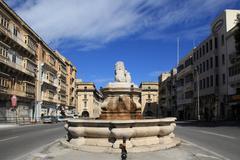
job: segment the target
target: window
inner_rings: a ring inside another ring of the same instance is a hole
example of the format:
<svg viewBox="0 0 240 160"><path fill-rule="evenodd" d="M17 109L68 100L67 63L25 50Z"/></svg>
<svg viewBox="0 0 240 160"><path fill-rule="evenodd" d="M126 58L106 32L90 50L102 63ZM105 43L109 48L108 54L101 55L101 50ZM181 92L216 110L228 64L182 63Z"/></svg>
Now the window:
<svg viewBox="0 0 240 160"><path fill-rule="evenodd" d="M202 52L201 47L199 48L200 58L202 57Z"/></svg>
<svg viewBox="0 0 240 160"><path fill-rule="evenodd" d="M218 86L219 84L219 76L220 75L216 74L215 81L215 85Z"/></svg>
<svg viewBox="0 0 240 160"><path fill-rule="evenodd" d="M223 86L226 82L225 74L222 74L222 80Z"/></svg>
<svg viewBox="0 0 240 160"><path fill-rule="evenodd" d="M209 77L207 77L207 88L209 88Z"/></svg>
<svg viewBox="0 0 240 160"><path fill-rule="evenodd" d="M222 54L222 64L225 65L225 56L226 55Z"/></svg>
<svg viewBox="0 0 240 160"><path fill-rule="evenodd" d="M85 93L84 95L84 99L87 99L87 95Z"/></svg>
<svg viewBox="0 0 240 160"><path fill-rule="evenodd" d="M210 84L212 88L213 85L213 75L211 75L210 78Z"/></svg>
<svg viewBox="0 0 240 160"><path fill-rule="evenodd" d="M205 88L205 77L203 80L203 88Z"/></svg>
<svg viewBox="0 0 240 160"><path fill-rule="evenodd" d="M203 44L202 49L203 55L205 55L205 46Z"/></svg>
<svg viewBox="0 0 240 160"><path fill-rule="evenodd" d="M17 37L19 33L19 31L18 27L14 26L13 29L13 35L15 35Z"/></svg>
<svg viewBox="0 0 240 160"><path fill-rule="evenodd" d="M209 45L208 47L208 41L206 44L206 53L208 53L208 49Z"/></svg>
<svg viewBox="0 0 240 160"><path fill-rule="evenodd" d="M213 68L213 57L211 57L210 60L210 68Z"/></svg>
<svg viewBox="0 0 240 160"><path fill-rule="evenodd" d="M200 80L200 89L202 89L202 80Z"/></svg>
<svg viewBox="0 0 240 160"><path fill-rule="evenodd" d="M6 58L8 58L8 49L5 47L1 45L0 46L0 56L2 56Z"/></svg>
<svg viewBox="0 0 240 160"><path fill-rule="evenodd" d="M202 64L200 64L200 73L202 73Z"/></svg>
<svg viewBox="0 0 240 160"><path fill-rule="evenodd" d="M218 47L218 38L216 36L214 41L215 43L214 42L215 45L215 49L219 48Z"/></svg>
<svg viewBox="0 0 240 160"><path fill-rule="evenodd" d="M212 50L212 44L213 46L212 41L212 40L211 38L209 42L210 44L210 50Z"/></svg>
<svg viewBox="0 0 240 160"><path fill-rule="evenodd" d="M84 105L84 107L87 108L87 102L85 100Z"/></svg>
<svg viewBox="0 0 240 160"><path fill-rule="evenodd" d="M151 97L150 93L149 95L148 93L148 99L152 98Z"/></svg>
<svg viewBox="0 0 240 160"><path fill-rule="evenodd" d="M205 62L203 62L203 72L205 72Z"/></svg>
<svg viewBox="0 0 240 160"><path fill-rule="evenodd" d="M196 59L196 52L194 52L193 56L194 62Z"/></svg>
<svg viewBox="0 0 240 160"><path fill-rule="evenodd" d="M215 67L218 67L218 56L215 56Z"/></svg>
<svg viewBox="0 0 240 160"><path fill-rule="evenodd" d="M224 46L224 35L222 35L221 38L221 45Z"/></svg>
<svg viewBox="0 0 240 160"><path fill-rule="evenodd" d="M5 17L1 15L0 16L0 25L7 29L9 28L9 20Z"/></svg>
<svg viewBox="0 0 240 160"><path fill-rule="evenodd" d="M206 63L206 69L209 70L209 60L207 60Z"/></svg>
<svg viewBox="0 0 240 160"><path fill-rule="evenodd" d="M197 49L197 61L199 58L199 54Z"/></svg>

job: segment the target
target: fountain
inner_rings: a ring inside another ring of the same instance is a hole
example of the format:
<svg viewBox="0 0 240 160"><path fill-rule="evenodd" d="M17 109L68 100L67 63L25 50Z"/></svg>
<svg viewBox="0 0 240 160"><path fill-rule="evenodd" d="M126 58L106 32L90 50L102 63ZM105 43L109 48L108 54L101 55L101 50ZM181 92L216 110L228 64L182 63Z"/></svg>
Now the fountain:
<svg viewBox="0 0 240 160"><path fill-rule="evenodd" d="M173 132L176 126L174 117L158 119L144 119L141 114L141 104L139 103L141 91L131 80L131 74L125 69L124 62L118 61L115 65L115 81L108 84L102 91L104 97L104 101L101 107L102 111L100 117L95 120L80 120L73 119L69 120L65 126L65 128L68 132L67 141L63 142L62 143L76 149L90 151L115 152L119 152L119 146L122 142L123 139L126 139L126 147L129 152L136 152L153 151L173 147L180 144L180 140L176 138Z"/></svg>

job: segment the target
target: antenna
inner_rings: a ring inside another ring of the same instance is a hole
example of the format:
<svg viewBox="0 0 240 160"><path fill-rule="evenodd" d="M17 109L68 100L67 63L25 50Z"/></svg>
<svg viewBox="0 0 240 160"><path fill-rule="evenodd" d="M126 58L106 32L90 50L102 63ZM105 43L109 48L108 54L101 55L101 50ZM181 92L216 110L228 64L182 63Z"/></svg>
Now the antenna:
<svg viewBox="0 0 240 160"><path fill-rule="evenodd" d="M179 63L179 57L180 43L180 39L181 38L177 37L177 67Z"/></svg>

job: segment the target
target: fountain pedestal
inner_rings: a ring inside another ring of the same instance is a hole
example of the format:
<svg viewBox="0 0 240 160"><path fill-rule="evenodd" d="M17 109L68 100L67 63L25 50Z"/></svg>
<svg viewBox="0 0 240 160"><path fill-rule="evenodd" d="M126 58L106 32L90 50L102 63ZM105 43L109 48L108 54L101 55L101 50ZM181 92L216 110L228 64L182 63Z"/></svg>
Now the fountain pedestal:
<svg viewBox="0 0 240 160"><path fill-rule="evenodd" d="M126 71L123 62L117 62L115 66L115 82L109 83L107 87L101 90L104 96L104 101L101 107L102 111L98 120L69 120L65 126L68 133L68 145L78 149L90 151L96 151L111 152L120 151L119 146L122 142L123 139L126 139L126 146L129 152L138 152L151 151L169 148L178 145L180 142L173 133L176 125L175 122L176 118L152 119L143 119L141 113L141 104L139 103L140 99L141 91L135 84L131 82L131 78L130 73Z"/></svg>

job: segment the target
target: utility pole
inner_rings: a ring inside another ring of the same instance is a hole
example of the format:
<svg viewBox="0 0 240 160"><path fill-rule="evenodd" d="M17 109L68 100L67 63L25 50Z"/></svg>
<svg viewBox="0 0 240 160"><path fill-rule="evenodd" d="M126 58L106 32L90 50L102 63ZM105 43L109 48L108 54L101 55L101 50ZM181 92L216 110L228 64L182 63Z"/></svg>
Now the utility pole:
<svg viewBox="0 0 240 160"><path fill-rule="evenodd" d="M199 71L197 67L196 66L195 71L197 79L197 119L200 120L200 99L199 96L200 98L199 91Z"/></svg>

